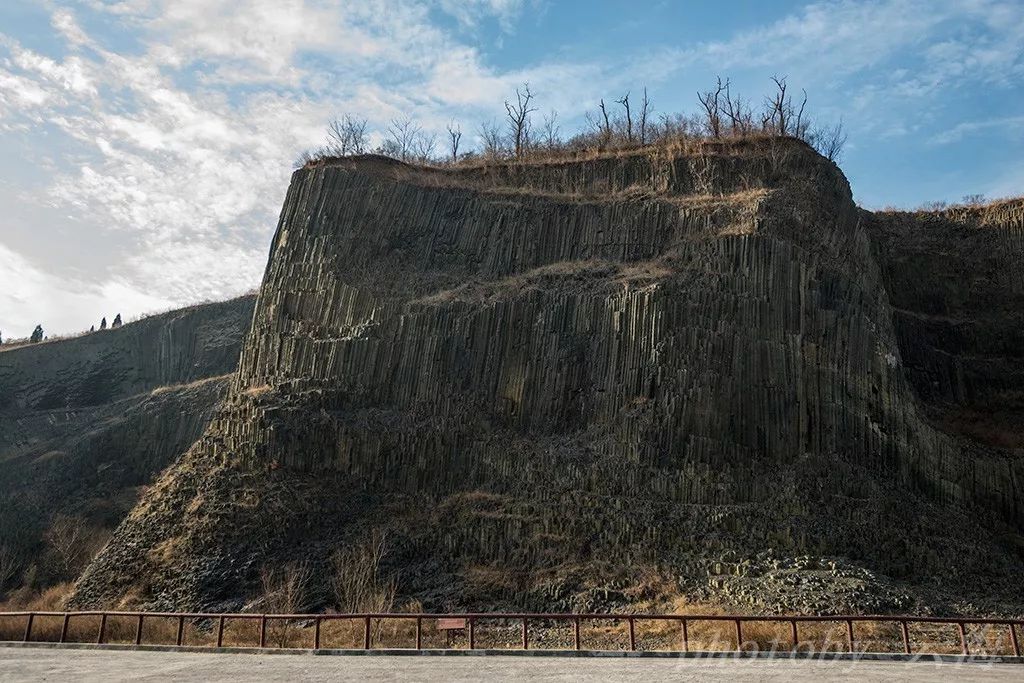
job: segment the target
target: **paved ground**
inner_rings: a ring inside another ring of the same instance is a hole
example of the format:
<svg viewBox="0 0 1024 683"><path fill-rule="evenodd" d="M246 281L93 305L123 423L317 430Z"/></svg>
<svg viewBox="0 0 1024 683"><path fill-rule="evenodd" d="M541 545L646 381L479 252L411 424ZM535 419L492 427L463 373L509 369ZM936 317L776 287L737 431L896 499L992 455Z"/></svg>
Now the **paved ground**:
<svg viewBox="0 0 1024 683"><path fill-rule="evenodd" d="M53 681L131 681L179 679L210 681L294 681L298 680L427 681L524 680L565 681L582 679L664 681L768 681L791 682L828 680L841 681L933 681L939 679L982 681L1021 681L1024 677L1024 666L1012 664L952 664L889 662L852 662L797 660L722 660L614 658L399 656L337 656L281 655L19 649L0 649L0 681L48 680Z"/></svg>

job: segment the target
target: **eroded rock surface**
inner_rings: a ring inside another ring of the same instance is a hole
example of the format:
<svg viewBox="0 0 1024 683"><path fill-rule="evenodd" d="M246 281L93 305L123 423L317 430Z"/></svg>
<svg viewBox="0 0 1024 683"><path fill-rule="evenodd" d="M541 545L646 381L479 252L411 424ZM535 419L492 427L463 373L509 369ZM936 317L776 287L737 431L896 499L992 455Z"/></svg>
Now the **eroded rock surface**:
<svg viewBox="0 0 1024 683"><path fill-rule="evenodd" d="M160 607L232 606L251 596L260 567L301 560L313 567L325 602L329 554L382 527L388 531L401 593L432 607L563 609L616 607L639 602L637 567L673 577L682 593L762 609L906 610L915 602L947 610L977 598L1001 606L1020 603L1021 455L935 428L922 407L918 382L907 369L906 325L893 311L893 274L838 168L795 140L755 140L626 154L593 160L448 171L416 168L375 157L336 160L296 171L284 205L253 321L227 401L204 435L132 513L78 584L77 604L115 604L127 598ZM784 559L781 566L762 566L767 550Z"/></svg>
<svg viewBox="0 0 1024 683"><path fill-rule="evenodd" d="M228 375L236 366L242 339L252 320L253 296L231 301L194 307L147 318L113 330L0 351L0 545L20 563L19 571L32 571L34 583L65 578L54 574L43 551L43 536L57 514L73 517L85 528L114 529L137 502L140 491L202 434L228 386Z"/></svg>

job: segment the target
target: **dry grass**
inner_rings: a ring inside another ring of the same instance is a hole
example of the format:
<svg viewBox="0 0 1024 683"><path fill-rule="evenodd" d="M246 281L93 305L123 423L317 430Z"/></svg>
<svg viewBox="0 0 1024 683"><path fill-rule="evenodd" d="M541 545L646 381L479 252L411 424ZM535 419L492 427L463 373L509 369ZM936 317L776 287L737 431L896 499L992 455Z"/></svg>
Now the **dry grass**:
<svg viewBox="0 0 1024 683"><path fill-rule="evenodd" d="M172 392L194 389L210 383L214 383L226 381L233 376L233 373L226 374L202 378L190 382L170 385L166 385L158 387L151 392L151 395L156 396Z"/></svg>
<svg viewBox="0 0 1024 683"><path fill-rule="evenodd" d="M251 398L258 398L267 394L273 391L273 387L268 384L264 384L256 386L250 387L244 390L242 394Z"/></svg>

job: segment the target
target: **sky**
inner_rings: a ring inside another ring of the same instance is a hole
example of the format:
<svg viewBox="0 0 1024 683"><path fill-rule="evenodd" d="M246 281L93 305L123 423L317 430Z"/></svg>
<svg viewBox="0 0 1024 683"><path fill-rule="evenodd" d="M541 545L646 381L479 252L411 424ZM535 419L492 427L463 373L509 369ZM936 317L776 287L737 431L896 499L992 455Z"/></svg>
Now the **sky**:
<svg viewBox="0 0 1024 683"><path fill-rule="evenodd" d="M528 81L542 113L557 110L563 135L584 127L583 114L599 102L648 89L655 112L696 111L696 93L722 75L755 103L770 90L772 74L808 91L808 110L819 122L843 121L849 137L841 163L861 207L908 207L980 193L991 198L1024 194L1024 3L1020 0L928 0L675 2L515 0L1 0L0 5L0 336L24 337L41 323L48 334L72 334L120 313L125 320L195 302L226 298L258 287L293 165L302 150L322 144L327 120L347 113L368 119L374 142L393 117L412 116L427 130L441 132L450 120L459 121L472 145L480 123L503 116L503 100Z"/></svg>

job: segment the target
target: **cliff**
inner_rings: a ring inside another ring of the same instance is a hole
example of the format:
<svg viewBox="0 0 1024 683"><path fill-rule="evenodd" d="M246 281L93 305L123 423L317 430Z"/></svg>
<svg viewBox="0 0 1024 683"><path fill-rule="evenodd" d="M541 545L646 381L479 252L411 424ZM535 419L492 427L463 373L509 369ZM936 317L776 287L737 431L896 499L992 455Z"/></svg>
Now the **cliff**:
<svg viewBox="0 0 1024 683"><path fill-rule="evenodd" d="M934 428L906 360L905 327L890 302L894 267L877 255L889 222L869 227L838 168L796 140L760 139L620 154L585 161L448 170L417 168L375 157L334 160L298 170L289 188L248 336L225 403L203 436L132 512L78 584L76 604L112 604L132 600L159 607L236 606L251 596L260 569L302 560L315 570L318 604L326 604L330 556L385 530L401 593L430 607L592 609L643 603L644 573L666 577L680 595L769 610L905 610L914 603L954 610L971 600L1021 601L1021 455Z"/></svg>
<svg viewBox="0 0 1024 683"><path fill-rule="evenodd" d="M958 207L939 212L890 212L864 215L892 306L894 326L911 383L933 421L944 431L966 435L989 445L1018 450L1024 448L1024 269L1024 200L1018 199L977 207Z"/></svg>
<svg viewBox="0 0 1024 683"><path fill-rule="evenodd" d="M0 542L8 558L16 558L20 572L28 572L27 583L38 586L77 577L64 574L73 567L56 567L43 536L58 516L73 517L84 542L85 533L100 534L117 526L156 476L202 434L227 387L227 375L235 368L243 336L251 321L254 297L245 297L231 301L204 305L153 316L120 328L73 338L0 351L0 500ZM15 576L7 588L21 579Z"/></svg>

